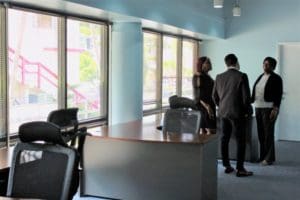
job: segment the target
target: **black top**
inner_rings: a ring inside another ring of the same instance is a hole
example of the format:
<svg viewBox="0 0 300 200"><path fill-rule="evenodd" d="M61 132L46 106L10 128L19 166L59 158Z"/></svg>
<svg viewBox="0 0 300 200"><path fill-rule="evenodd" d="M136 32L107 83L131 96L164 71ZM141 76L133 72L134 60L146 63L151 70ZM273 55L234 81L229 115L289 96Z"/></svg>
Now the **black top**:
<svg viewBox="0 0 300 200"><path fill-rule="evenodd" d="M264 100L267 102L273 102L274 106L278 107L278 108L280 107L283 91L283 85L282 80L280 76L273 72L272 73L271 71L270 76L266 83L265 87L264 96ZM253 103L255 100L255 89L257 84L260 80L264 74L261 74L256 81L253 87L252 96L251 100L252 100Z"/></svg>
<svg viewBox="0 0 300 200"><path fill-rule="evenodd" d="M200 100L201 100L208 104L213 108L215 107L215 105L212 98L212 93L214 84L214 80L207 74L203 74L196 74L194 75L192 80L194 96L194 100L196 101L197 106L200 106L201 108Z"/></svg>

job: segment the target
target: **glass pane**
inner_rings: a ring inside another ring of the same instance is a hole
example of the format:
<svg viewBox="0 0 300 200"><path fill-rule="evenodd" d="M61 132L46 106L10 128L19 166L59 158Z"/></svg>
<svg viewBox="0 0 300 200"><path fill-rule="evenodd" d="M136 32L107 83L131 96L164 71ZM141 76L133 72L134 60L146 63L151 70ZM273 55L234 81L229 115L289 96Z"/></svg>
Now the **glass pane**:
<svg viewBox="0 0 300 200"><path fill-rule="evenodd" d="M103 33L105 35L105 26L93 23L68 19L67 24L67 96L68 94L67 101L68 107L79 107L79 120L94 118L106 115L104 104L106 97L105 74L104 58L102 57L104 49Z"/></svg>
<svg viewBox="0 0 300 200"><path fill-rule="evenodd" d="M159 74L158 59L158 54L159 48L158 44L159 39L159 35L155 34L148 33L144 33L144 49L143 54L144 52L143 74L143 110L147 110L156 108L157 107L158 97L157 92L159 85L158 78Z"/></svg>
<svg viewBox="0 0 300 200"><path fill-rule="evenodd" d="M5 138L6 136L5 124L6 120L5 105L5 90L6 86L5 81L5 77L6 73L5 68L5 52L1 50L5 48L5 47L3 43L4 41L5 40L1 39L5 37L5 30L4 26L5 26L4 22L5 22L4 16L5 16L4 10L5 8L0 5L0 49L1 47L0 53L0 148L6 144L5 140L2 141L1 139Z"/></svg>
<svg viewBox="0 0 300 200"><path fill-rule="evenodd" d="M163 72L162 99L162 105L164 106L168 105L168 98L171 96L176 94L177 72L177 45L178 41L176 38L163 36Z"/></svg>
<svg viewBox="0 0 300 200"><path fill-rule="evenodd" d="M12 9L8 9L8 39L9 53L8 51L9 69L9 133L16 133L19 125L25 122L39 120L46 120L48 113L52 110L57 109L58 105L57 99L58 89L58 79L57 75L58 69L58 55L57 51L58 43L58 21L57 17Z"/></svg>
<svg viewBox="0 0 300 200"><path fill-rule="evenodd" d="M184 40L183 42L182 49L182 96L184 97L193 98L192 83L193 70L195 57L196 42L188 41Z"/></svg>

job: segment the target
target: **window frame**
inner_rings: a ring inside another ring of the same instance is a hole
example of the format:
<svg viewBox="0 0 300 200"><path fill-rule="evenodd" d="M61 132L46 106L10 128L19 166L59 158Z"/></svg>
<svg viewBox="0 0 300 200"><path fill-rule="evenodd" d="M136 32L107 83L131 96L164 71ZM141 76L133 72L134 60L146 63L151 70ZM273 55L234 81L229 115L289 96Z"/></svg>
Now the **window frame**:
<svg viewBox="0 0 300 200"><path fill-rule="evenodd" d="M3 51L0 51L0 112L1 116L3 116L0 123L0 131L4 133L0 133L0 142L4 142L6 147L8 147L10 142L10 138L8 136L8 125L7 121L9 116L8 115L8 92L8 87L7 80L8 82L7 76L8 78L7 61L7 30L7 9L1 3L0 6L0 49L3 49Z"/></svg>
<svg viewBox="0 0 300 200"><path fill-rule="evenodd" d="M185 42L189 42L193 43L193 56L194 54L193 63L193 69L192 67L193 74L197 71L196 66L197 62L200 52L199 53L200 46L199 42L201 41L189 38L182 38L182 54L181 58L183 59L183 46L184 47L183 43ZM182 76L183 70L183 61L182 59L181 65L182 63L181 70L182 68L181 74ZM181 83L181 94L179 95L182 95L182 90L183 86ZM181 82L182 81L183 75L181 78Z"/></svg>
<svg viewBox="0 0 300 200"><path fill-rule="evenodd" d="M163 56L162 51L163 45L162 36L160 33L156 32L152 32L145 30L147 31L143 31L143 33L152 34L158 37L157 44L156 42L157 47L157 51L156 54L157 58L156 62L157 70L158 73L156 75L157 82L162 82L162 62ZM157 100L144 102L144 98L143 101L143 106L146 105L154 105L155 108L151 109L146 109L150 111L150 112L156 110L162 106L162 84L161 84L157 86L156 87L156 99ZM144 58L144 53L143 55L143 60ZM143 68L144 70L144 67Z"/></svg>
<svg viewBox="0 0 300 200"><path fill-rule="evenodd" d="M102 125L103 121L107 122L108 116L108 80L109 80L108 75L108 67L109 53L108 55L109 50L108 47L109 43L108 38L109 40L109 29L108 24L103 22L104 21L97 21L93 19L85 18L81 18L77 16L69 16L65 17L65 25L66 29L65 34L66 34L64 44L65 42L65 60L66 58L65 65L65 80L64 85L65 89L64 90L66 93L65 103L64 105L66 109L68 107L67 102L67 81L68 83L67 76L68 59L67 46L67 21L68 19L72 20L79 21L96 24L99 25L103 26L103 34L101 34L101 38L104 43L103 49L101 51L101 58L105 58L102 61L101 65L104 65L103 70L101 67L101 70L106 73L104 73L104 92L105 97L102 105L104 105L105 106L100 106L100 108L104 107L103 111L104 115L105 116L101 116L98 118L93 118L81 120L80 121L81 124L89 124L89 122L95 123L97 124L98 120ZM101 114L102 110L100 110Z"/></svg>
<svg viewBox="0 0 300 200"><path fill-rule="evenodd" d="M58 18L58 37L57 41L58 45L57 49L58 59L58 86L57 90L58 100L58 109L67 108L67 93L66 89L67 79L67 48L66 43L67 39L66 24L68 18L95 23L103 26L104 33L101 36L104 42L103 50L101 52L103 60L103 69L100 70L104 72L103 76L104 78L104 93L105 93L102 105L104 110L104 115L97 118L92 118L79 121L79 126L83 126L92 127L107 124L108 116L108 72L109 50L109 29L111 22L101 19L67 13L58 12L51 10L44 9L10 3L0 3L0 44L1 51L0 58L0 82L1 80L0 89L0 113L3 117L3 120L0 124L0 132L2 128L5 132L0 135L0 142L6 141L6 145L10 146L10 140L17 138L17 133L9 133L9 109L7 105L9 105L8 86L9 79L8 68L8 9L11 9L45 15L54 16Z"/></svg>
<svg viewBox="0 0 300 200"><path fill-rule="evenodd" d="M143 107L143 116L164 112L167 108L168 110L169 106L163 106L162 103L162 98L163 86L162 82L163 78L163 37L165 36L169 37L173 37L177 39L177 63L176 70L177 68L176 83L176 94L179 96L183 95L182 94L182 73L183 73L182 69L183 59L182 61L183 55L183 41L192 41L194 45L193 52L194 50L193 71L194 73L195 71L195 64L197 59L199 55L200 44L199 44L201 40L196 38L189 37L187 36L174 34L167 32L163 32L151 29L145 28L143 28L143 33L154 34L158 35L161 38L158 40L161 44L157 44L159 48L158 54L159 54L157 61L159 69L158 70L158 74L160 78L157 82L158 85L156 86L157 90L159 93L158 97L155 101L151 102L150 101L150 105L152 103L157 106L153 109L144 109ZM143 98L143 106L149 104L149 102L145 102ZM144 95L144 90L143 92L143 97Z"/></svg>

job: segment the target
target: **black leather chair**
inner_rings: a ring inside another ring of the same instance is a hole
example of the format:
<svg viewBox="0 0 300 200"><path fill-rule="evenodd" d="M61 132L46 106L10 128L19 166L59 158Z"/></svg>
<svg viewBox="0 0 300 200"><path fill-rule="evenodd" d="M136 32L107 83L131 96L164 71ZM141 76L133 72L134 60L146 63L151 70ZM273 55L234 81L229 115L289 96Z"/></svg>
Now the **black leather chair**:
<svg viewBox="0 0 300 200"><path fill-rule="evenodd" d="M196 110L198 109L196 104L194 100L186 97L180 97L176 95L172 95L174 96L169 97L169 104L171 109L186 108L186 109L188 108Z"/></svg>
<svg viewBox="0 0 300 200"><path fill-rule="evenodd" d="M176 133L198 133L200 128L200 123L201 115L196 106L195 101L189 98L184 97L180 97L176 95L172 95L174 96L169 97L169 103L170 109L167 109L163 119L162 125L158 126L157 129L163 131L163 133L171 132Z"/></svg>
<svg viewBox="0 0 300 200"><path fill-rule="evenodd" d="M63 140L67 143L71 142L70 143L71 146L76 147L77 145L77 149L81 156L80 160L82 160L82 153L86 135L90 135L87 131L87 127L78 128L79 123L78 120L77 116L78 112L78 108L67 108L65 109L61 109L55 110L50 112L47 118L47 121L55 124L60 127L62 134ZM80 162L81 164L82 166L82 162Z"/></svg>
<svg viewBox="0 0 300 200"><path fill-rule="evenodd" d="M164 117L162 129L163 133L171 132L176 133L191 133L195 134L199 132L199 128L201 116L200 112L195 110L181 109L168 109L165 114Z"/></svg>
<svg viewBox="0 0 300 200"><path fill-rule="evenodd" d="M15 198L33 198L55 200L67 200L72 199L77 190L79 181L78 162L79 164L79 155L76 149L70 147L65 143L61 133L61 129L53 123L43 122L31 122L20 125L19 129L19 137L21 142L17 144L14 150L9 175L7 190L7 196Z"/></svg>

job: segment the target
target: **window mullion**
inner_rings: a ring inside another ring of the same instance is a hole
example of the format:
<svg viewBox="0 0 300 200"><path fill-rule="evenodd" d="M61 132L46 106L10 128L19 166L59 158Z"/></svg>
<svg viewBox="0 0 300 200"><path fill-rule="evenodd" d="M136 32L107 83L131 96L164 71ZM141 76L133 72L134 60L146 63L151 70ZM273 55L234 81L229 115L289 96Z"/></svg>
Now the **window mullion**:
<svg viewBox="0 0 300 200"><path fill-rule="evenodd" d="M7 12L6 8L0 5L0 50L1 48L0 55L0 106L0 111L1 115L0 120L0 136L2 137L6 137L6 145L9 146L8 124L8 112L7 107L8 109L7 92L8 91L7 84L7 41Z"/></svg>
<svg viewBox="0 0 300 200"><path fill-rule="evenodd" d="M161 34L159 34L159 38L157 42L158 49L157 54L157 59L158 57L157 63L158 69L157 80L158 80L156 84L160 84L156 87L157 89L157 93L156 95L157 99L157 104L156 108L160 110L161 108L162 110L162 95L163 81L162 83L163 77L163 35Z"/></svg>
<svg viewBox="0 0 300 200"><path fill-rule="evenodd" d="M67 30L66 21L66 17L59 17L58 20L58 107L61 108L66 108L67 106L67 82L66 84L67 76L67 60L66 51L67 41L66 34Z"/></svg>
<svg viewBox="0 0 300 200"><path fill-rule="evenodd" d="M196 66L198 58L199 56L200 58L200 43L202 42L196 41L195 42L194 49L194 53L195 57L194 55L194 62L193 71L194 73L198 70L196 70Z"/></svg>
<svg viewBox="0 0 300 200"><path fill-rule="evenodd" d="M182 59L183 61L182 57L183 55L182 50L183 44L182 46L183 40L182 38L178 38L177 43L177 68L176 66L177 71L176 86L177 84L176 93L179 96L183 95L182 94Z"/></svg>
<svg viewBox="0 0 300 200"><path fill-rule="evenodd" d="M100 93L99 91L100 97L104 98L103 99L101 102L100 109L101 109L100 112L101 114L107 116L108 110L108 68L109 55L108 46L109 37L108 30L109 29L107 26L103 26L102 28L101 41L105 42L104 43L100 51L101 56L99 57L103 58L100 65L105 67L101 67L101 75L103 78L104 83L103 88L100 88Z"/></svg>

